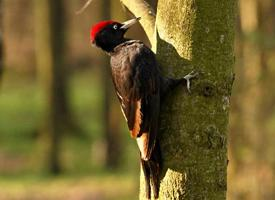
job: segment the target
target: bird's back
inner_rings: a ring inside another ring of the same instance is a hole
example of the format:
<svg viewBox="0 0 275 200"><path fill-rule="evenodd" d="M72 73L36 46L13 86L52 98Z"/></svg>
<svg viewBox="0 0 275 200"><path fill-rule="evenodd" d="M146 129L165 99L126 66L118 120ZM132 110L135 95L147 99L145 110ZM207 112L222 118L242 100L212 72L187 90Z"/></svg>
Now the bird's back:
<svg viewBox="0 0 275 200"><path fill-rule="evenodd" d="M139 147L143 158L149 160L152 149L153 149L158 127L158 118L160 103L160 77L156 62L154 53L140 41L136 40L129 40L116 47L111 55L111 61L112 75L117 95L121 104L121 108L127 122L129 130L130 130L132 137L137 138Z"/></svg>

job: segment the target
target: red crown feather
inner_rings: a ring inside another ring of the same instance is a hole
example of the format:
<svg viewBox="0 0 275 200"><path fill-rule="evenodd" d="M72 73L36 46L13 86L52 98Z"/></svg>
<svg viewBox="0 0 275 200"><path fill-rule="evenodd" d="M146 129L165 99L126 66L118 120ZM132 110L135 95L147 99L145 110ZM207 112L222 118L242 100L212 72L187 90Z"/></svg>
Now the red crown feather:
<svg viewBox="0 0 275 200"><path fill-rule="evenodd" d="M106 20L108 21L102 21L98 23L93 26L92 27L90 33L90 40L93 42L95 38L95 37L97 34L99 32L105 27L110 24L116 23L115 22L111 20Z"/></svg>

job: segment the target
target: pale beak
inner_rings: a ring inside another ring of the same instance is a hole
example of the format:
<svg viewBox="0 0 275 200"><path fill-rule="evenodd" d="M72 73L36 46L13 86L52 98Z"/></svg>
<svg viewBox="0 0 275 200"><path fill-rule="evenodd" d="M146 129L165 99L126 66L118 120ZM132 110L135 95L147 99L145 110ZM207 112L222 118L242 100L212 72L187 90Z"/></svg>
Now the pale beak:
<svg viewBox="0 0 275 200"><path fill-rule="evenodd" d="M91 43L90 43L92 47L95 47L96 46L95 41L91 41Z"/></svg>
<svg viewBox="0 0 275 200"><path fill-rule="evenodd" d="M123 22L121 27L119 28L125 30L126 30L130 27L138 22L138 21L142 18L138 17L124 22Z"/></svg>

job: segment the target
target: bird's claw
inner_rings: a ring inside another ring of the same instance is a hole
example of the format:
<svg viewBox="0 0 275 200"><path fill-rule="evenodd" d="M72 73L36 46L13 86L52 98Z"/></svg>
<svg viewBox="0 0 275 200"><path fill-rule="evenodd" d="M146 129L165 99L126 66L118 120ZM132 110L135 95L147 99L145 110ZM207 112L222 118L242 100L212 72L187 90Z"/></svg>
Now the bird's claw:
<svg viewBox="0 0 275 200"><path fill-rule="evenodd" d="M184 77L184 78L187 82L187 89L190 94L191 92L190 87L191 83L190 80L196 77L197 75L198 77L198 73L194 71L191 71L190 73L185 76Z"/></svg>

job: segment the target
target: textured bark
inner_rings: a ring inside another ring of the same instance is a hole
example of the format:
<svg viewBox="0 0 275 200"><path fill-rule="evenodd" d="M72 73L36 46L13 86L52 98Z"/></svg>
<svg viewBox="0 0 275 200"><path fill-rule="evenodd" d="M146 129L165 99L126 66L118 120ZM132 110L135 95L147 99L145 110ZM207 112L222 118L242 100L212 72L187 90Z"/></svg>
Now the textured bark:
<svg viewBox="0 0 275 200"><path fill-rule="evenodd" d="M236 4L236 0L223 0L219 1L209 0L158 0L156 23L156 43L151 44L165 75L176 77L182 77L193 69L200 72L199 78L193 82L192 94L188 94L186 90L180 87L168 97L162 107L160 120L161 124L160 131L160 138L163 162L163 168L159 199L214 199L221 200L226 198L227 143L227 130L229 114L229 103L234 76L232 70L234 62L233 46ZM144 177L141 173L140 199L145 199ZM137 8L129 8L135 15L139 13ZM147 25L142 27L146 29Z"/></svg>
<svg viewBox="0 0 275 200"><path fill-rule="evenodd" d="M234 63L233 47L234 33L235 11L236 4L235 0L224 0L220 1L206 0L190 1L158 0L156 24L157 34L157 43L155 47L158 60L165 74L169 76L181 77L192 70L200 71L199 80L193 81L192 94L190 95L182 88L178 88L166 101L162 108L161 117L161 131L160 136L163 161L164 165L160 190L160 199L226 199L227 142L227 129L229 113L229 102L233 78L232 68ZM143 185L141 187L140 199L144 199Z"/></svg>

